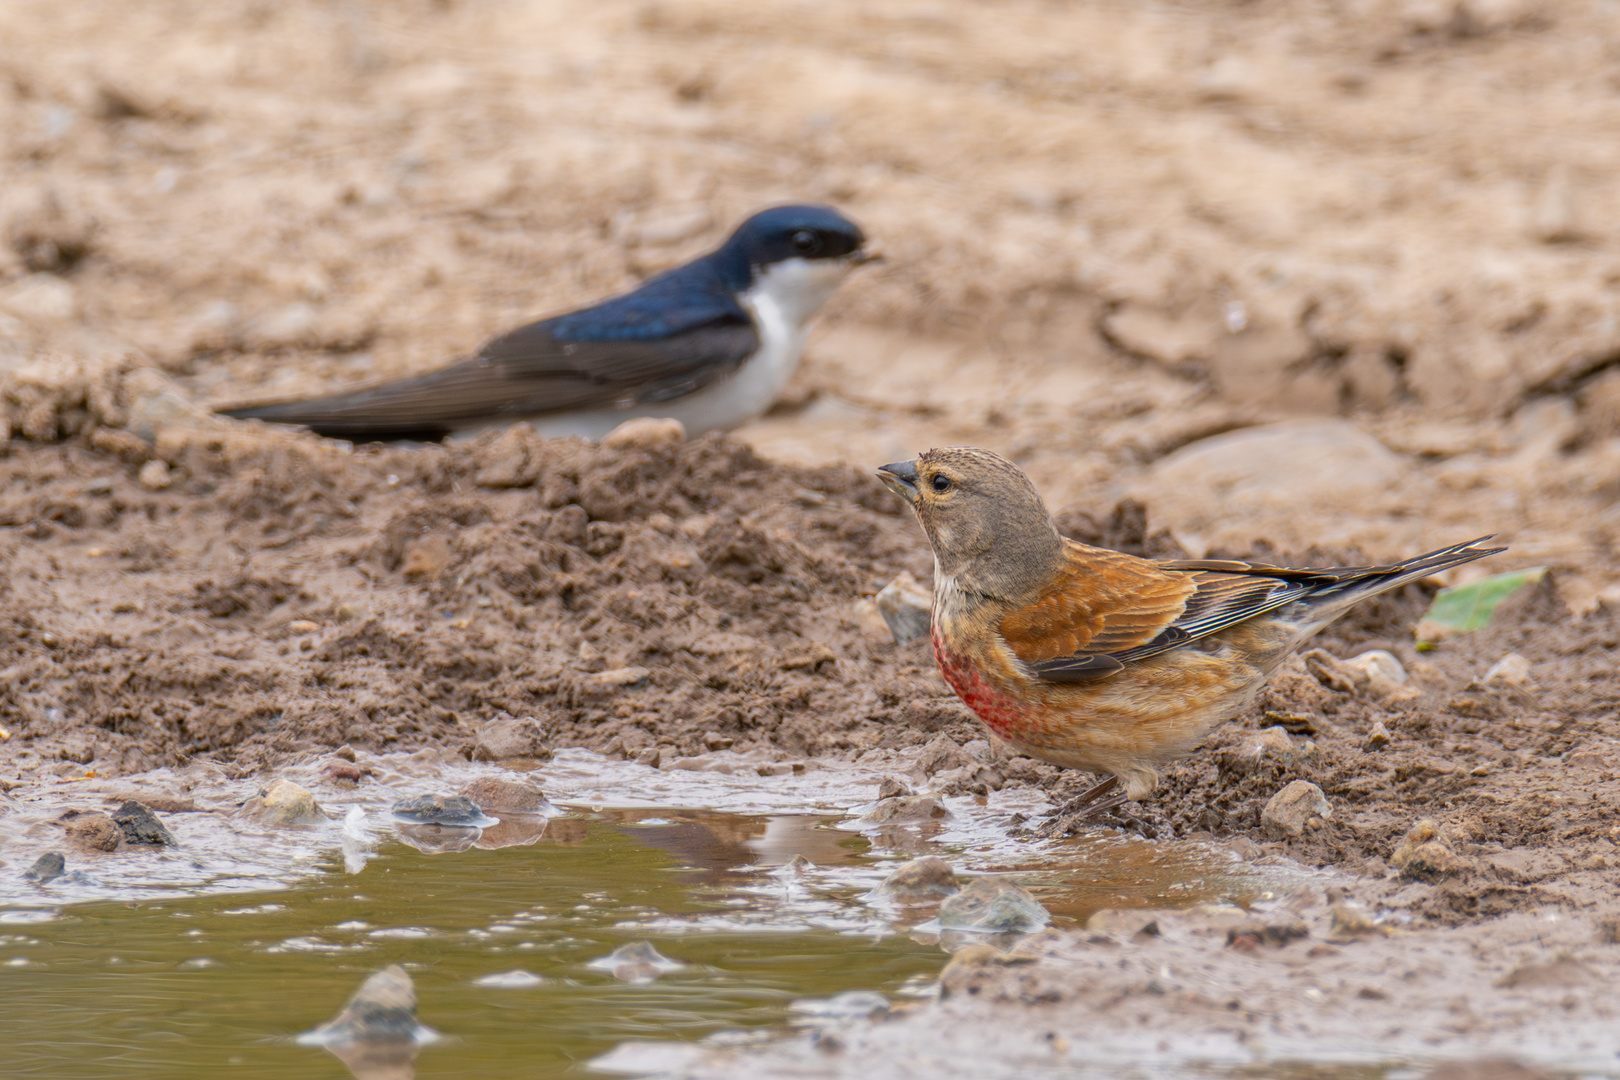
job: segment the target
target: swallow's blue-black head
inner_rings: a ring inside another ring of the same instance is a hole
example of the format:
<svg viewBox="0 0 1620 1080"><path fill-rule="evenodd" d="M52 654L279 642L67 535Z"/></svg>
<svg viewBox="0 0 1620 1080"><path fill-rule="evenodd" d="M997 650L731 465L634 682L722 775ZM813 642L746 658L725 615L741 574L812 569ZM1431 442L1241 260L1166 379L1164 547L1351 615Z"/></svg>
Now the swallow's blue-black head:
<svg viewBox="0 0 1620 1080"><path fill-rule="evenodd" d="M743 221L715 254L735 289L742 291L763 272L779 264L794 262L836 262L848 267L867 261L870 257L864 250L865 237L860 227L832 207L818 204L795 204L774 207L758 212Z"/></svg>

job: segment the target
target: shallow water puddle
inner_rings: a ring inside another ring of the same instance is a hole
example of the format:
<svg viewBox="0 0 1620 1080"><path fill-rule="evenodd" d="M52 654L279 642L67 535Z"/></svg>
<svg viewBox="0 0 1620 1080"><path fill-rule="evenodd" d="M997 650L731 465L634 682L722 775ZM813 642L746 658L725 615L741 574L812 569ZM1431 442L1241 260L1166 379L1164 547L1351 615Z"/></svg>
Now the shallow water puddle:
<svg viewBox="0 0 1620 1080"><path fill-rule="evenodd" d="M1080 918L1099 907L1252 897L1285 883L1285 875L1245 868L1215 849L1098 837L1042 846L1010 841L993 824L998 807L963 804L931 840L901 828L863 836L832 814L805 813L815 802L852 794L804 783L763 791L757 780L642 772L642 796L708 794L721 805L765 799L794 805L796 813L743 813L649 805L611 805L622 768L575 757L540 771L545 786L573 808L563 817L503 822L479 839L509 845L427 853L403 842L384 810L401 792L454 788L482 770L439 763L438 770L379 767L380 785L356 790L349 823L272 831L223 814L165 814L182 847L91 858L68 850L70 876L41 887L18 876L53 837L44 799L10 814L0 902L0 1034L8 1076L344 1077L340 1061L293 1039L333 1016L368 973L397 962L414 978L421 1022L446 1037L420 1053L417 1076L595 1076L585 1063L626 1042L687 1040L802 1021L821 999L856 989L900 997L924 993L947 958L933 935L911 929L933 913L881 911L861 898L903 858L927 851L943 854L960 870L1010 872L1057 914ZM680 966L664 971L592 963L637 940ZM797 854L814 864L796 871L783 866Z"/></svg>

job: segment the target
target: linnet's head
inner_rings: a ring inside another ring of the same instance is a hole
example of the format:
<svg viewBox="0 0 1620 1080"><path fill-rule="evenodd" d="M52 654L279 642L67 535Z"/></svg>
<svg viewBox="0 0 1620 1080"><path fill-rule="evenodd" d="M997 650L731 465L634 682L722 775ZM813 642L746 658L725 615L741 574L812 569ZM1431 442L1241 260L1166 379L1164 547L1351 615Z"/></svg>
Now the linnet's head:
<svg viewBox="0 0 1620 1080"><path fill-rule="evenodd" d="M942 574L986 574L997 580L1003 589L1014 589L1025 571L1036 576L1062 555L1062 541L1045 505L1025 474L1013 463L989 451L977 448L955 447L928 450L914 460L886 465L877 470L880 479L911 505L928 538Z"/></svg>

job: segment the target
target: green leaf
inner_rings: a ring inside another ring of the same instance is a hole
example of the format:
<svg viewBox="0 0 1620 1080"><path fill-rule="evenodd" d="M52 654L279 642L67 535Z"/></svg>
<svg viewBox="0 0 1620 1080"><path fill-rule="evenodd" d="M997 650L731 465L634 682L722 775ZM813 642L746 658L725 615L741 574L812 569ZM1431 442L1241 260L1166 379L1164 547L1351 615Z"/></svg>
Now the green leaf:
<svg viewBox="0 0 1620 1080"><path fill-rule="evenodd" d="M1469 632L1487 626L1499 605L1511 595L1527 585L1540 581L1546 572L1546 567L1536 567L1490 576L1459 586L1440 590L1416 630L1416 636L1420 642L1433 643L1457 634Z"/></svg>

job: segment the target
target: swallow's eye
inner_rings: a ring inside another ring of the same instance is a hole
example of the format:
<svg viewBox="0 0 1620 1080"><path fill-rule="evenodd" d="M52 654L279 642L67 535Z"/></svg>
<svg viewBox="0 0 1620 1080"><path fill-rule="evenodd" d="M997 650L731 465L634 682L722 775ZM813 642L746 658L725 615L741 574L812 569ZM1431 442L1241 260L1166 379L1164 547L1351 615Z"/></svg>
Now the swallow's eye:
<svg viewBox="0 0 1620 1080"><path fill-rule="evenodd" d="M822 243L821 239L813 230L799 230L791 236L790 243L797 252L804 254L813 254L821 249Z"/></svg>
<svg viewBox="0 0 1620 1080"><path fill-rule="evenodd" d="M935 492L939 493L943 493L950 490L952 486L952 481L946 476L942 474L936 474L931 478L930 485Z"/></svg>

